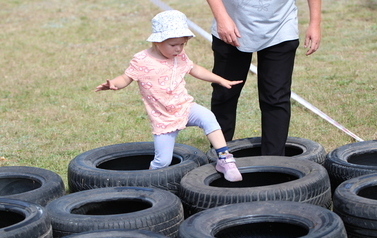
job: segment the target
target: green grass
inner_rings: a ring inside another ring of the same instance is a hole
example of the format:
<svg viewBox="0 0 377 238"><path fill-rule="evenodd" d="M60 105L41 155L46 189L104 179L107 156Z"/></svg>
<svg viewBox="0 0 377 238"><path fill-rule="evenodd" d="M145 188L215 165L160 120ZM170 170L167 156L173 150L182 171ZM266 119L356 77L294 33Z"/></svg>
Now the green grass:
<svg viewBox="0 0 377 238"><path fill-rule="evenodd" d="M131 0L127 1L111 0L98 1L56 0L41 0L7 1L1 0L0 15L0 66L1 78L0 85L0 166L25 165L50 169L62 176L65 183L68 163L77 155L91 149L111 144L152 140L150 126L138 93L137 85L132 83L128 89L115 92L92 92L97 85L123 72L134 53L150 46L145 40L151 32L150 19L161 10L147 0ZM350 130L365 140L376 139L377 104L376 100L377 24L375 20L377 9L375 0L343 0L337 1L323 0L323 37L320 50L307 58L301 45L298 51L294 77L293 91L317 107ZM310 139L322 144L327 152L342 145L354 142L352 138L294 101L290 135ZM250 75L240 100L238 123L235 139L260 135L260 113L258 107L255 75ZM195 0L188 2L165 0L172 7L182 11L194 22L206 30L211 26L212 15L206 1ZM208 69L212 69L212 53L209 42L199 35L188 43L186 50L192 60ZM176 142L191 145L207 152L209 144L199 128L188 128L180 133ZM187 76L188 88L199 104L209 107L211 85ZM308 20L308 12L306 0L299 0L301 43Z"/></svg>

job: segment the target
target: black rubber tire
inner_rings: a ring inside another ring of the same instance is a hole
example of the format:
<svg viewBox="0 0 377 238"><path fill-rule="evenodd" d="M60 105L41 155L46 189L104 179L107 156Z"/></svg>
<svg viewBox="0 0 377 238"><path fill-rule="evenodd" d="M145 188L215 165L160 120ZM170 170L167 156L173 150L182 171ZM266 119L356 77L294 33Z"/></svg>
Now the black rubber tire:
<svg viewBox="0 0 377 238"><path fill-rule="evenodd" d="M28 202L23 201L19 200L13 199L0 198L0 237L3 238L52 238L52 228L50 220L47 214L42 206Z"/></svg>
<svg viewBox="0 0 377 238"><path fill-rule="evenodd" d="M271 237L281 238L285 237L330 238L346 238L346 232L342 220L334 213L324 208L309 204L304 204L295 202L281 201L266 201L262 202L255 202L226 205L219 207L206 210L191 216L182 223L179 229L179 238L210 238L215 237L220 238L243 237Z"/></svg>
<svg viewBox="0 0 377 238"><path fill-rule="evenodd" d="M377 237L377 173L373 173L357 177L346 181L340 184L335 191L333 200L334 202L334 210L343 220L349 237L358 237L362 238L371 237Z"/></svg>
<svg viewBox="0 0 377 238"><path fill-rule="evenodd" d="M64 195L65 193L64 183L59 175L51 171L42 168L22 166L5 166L0 168L0 198L17 199L45 206L49 202Z"/></svg>
<svg viewBox="0 0 377 238"><path fill-rule="evenodd" d="M107 230L102 230L86 232L81 233L67 236L62 237L64 238L167 238L166 236L153 232L144 230L124 229L111 229L113 230L105 229Z"/></svg>
<svg viewBox="0 0 377 238"><path fill-rule="evenodd" d="M320 144L311 140L295 137L288 137L287 140L285 149L286 153L286 157L290 157L308 160L313 161L320 164L323 164L325 159L326 153L324 147ZM249 138L239 139L227 142L230 152L237 158L255 156L261 156L261 137L253 137ZM212 148L206 153L210 161L216 161L217 157L215 149Z"/></svg>
<svg viewBox="0 0 377 238"><path fill-rule="evenodd" d="M377 140L373 140L371 141L367 141L357 142L341 146L331 151L327 154L324 166L327 170L329 175L332 187L332 191L334 192L336 188L343 182L347 180L367 174L373 173L377 173Z"/></svg>
<svg viewBox="0 0 377 238"><path fill-rule="evenodd" d="M245 157L237 159L237 165L243 177L243 181L237 182L229 182L224 179L223 175L215 170L214 164L208 164L195 169L186 174L182 179L179 194L185 209L185 217L189 216L194 213L214 207L229 204L256 201L269 201L273 200L302 202L330 208L332 203L329 177L323 166L311 161L286 157L270 156L262 157Z"/></svg>
<svg viewBox="0 0 377 238"><path fill-rule="evenodd" d="M151 187L167 190L177 195L178 188L182 177L188 172L195 168L208 163L206 155L201 151L191 146L180 144L175 144L172 164L164 168L153 170L148 170L150 162L154 159L154 147L153 142L135 142L133 143L126 143L106 146L94 149L83 153L77 156L69 163L68 170L68 183L70 192L74 192L91 189L107 187L126 186Z"/></svg>
<svg viewBox="0 0 377 238"><path fill-rule="evenodd" d="M51 218L53 229L54 238L57 238L77 233L96 230L107 229L134 229L147 230L161 234L170 237L176 237L180 223L183 221L183 210L181 202L177 196L170 192L154 188L130 187L111 187L105 188L93 189L70 194L57 199L48 204L46 208Z"/></svg>

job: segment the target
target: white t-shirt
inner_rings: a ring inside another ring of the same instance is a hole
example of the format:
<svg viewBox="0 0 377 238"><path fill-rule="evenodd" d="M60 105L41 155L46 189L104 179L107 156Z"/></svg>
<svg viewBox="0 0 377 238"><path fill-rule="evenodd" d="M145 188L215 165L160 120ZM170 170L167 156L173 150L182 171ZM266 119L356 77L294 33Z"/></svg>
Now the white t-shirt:
<svg viewBox="0 0 377 238"><path fill-rule="evenodd" d="M294 40L299 38L297 12L297 8L294 0L222 0L226 8L228 13L235 23L242 37L238 39L240 44L237 48L241 51L246 52L255 52L280 43L285 41ZM214 20L211 31L212 34L218 38L220 38L217 32L217 25L215 20Z"/></svg>

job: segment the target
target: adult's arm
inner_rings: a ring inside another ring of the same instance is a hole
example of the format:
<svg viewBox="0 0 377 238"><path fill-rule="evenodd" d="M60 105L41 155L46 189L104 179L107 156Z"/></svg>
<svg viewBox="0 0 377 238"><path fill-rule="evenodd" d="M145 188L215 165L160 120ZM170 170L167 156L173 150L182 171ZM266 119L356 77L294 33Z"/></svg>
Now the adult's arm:
<svg viewBox="0 0 377 238"><path fill-rule="evenodd" d="M230 44L234 46L239 46L238 38L242 37L241 36L236 25L229 15L222 1L223 0L207 0L217 24L217 31L221 40L222 40L226 43Z"/></svg>
<svg viewBox="0 0 377 238"><path fill-rule="evenodd" d="M308 0L309 11L310 13L310 18L309 25L307 29L305 38L304 47L308 49L305 55L309 55L317 51L320 45L321 37L321 30L320 26L321 22L321 0Z"/></svg>

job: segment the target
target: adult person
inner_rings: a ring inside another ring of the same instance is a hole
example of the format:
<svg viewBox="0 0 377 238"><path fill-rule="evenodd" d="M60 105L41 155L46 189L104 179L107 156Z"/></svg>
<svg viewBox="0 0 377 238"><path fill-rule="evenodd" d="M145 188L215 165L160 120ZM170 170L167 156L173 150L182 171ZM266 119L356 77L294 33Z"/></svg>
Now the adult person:
<svg viewBox="0 0 377 238"><path fill-rule="evenodd" d="M226 140L229 141L233 139L236 123L236 113L238 100L249 70L253 52L257 52L258 82L258 96L261 113L262 143L261 151L262 155L285 155L285 144L287 139L291 114L291 107L290 102L292 75L296 51L299 44L299 38L296 0L261 0L257 1L245 0L207 0L214 16L214 21L211 32L213 36L212 48L214 53L214 73L229 80L243 80L242 84L235 85L229 90L212 83L213 90L211 101L211 109L214 113L222 129ZM307 48L306 55L311 55L319 48L321 36L320 26L321 20L321 0L308 0L310 22L305 35L304 47Z"/></svg>

